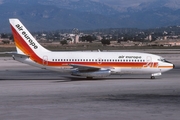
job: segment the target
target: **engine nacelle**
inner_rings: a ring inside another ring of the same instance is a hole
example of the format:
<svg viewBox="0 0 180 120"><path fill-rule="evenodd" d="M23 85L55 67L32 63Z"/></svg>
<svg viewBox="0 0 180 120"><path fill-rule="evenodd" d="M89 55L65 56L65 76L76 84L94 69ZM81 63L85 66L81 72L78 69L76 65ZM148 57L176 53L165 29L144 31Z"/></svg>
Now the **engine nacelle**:
<svg viewBox="0 0 180 120"><path fill-rule="evenodd" d="M87 72L83 71L84 72L78 71L74 71L73 70L72 75L76 76L80 76L91 77L106 77L110 75L111 73L111 71L109 70L100 70L98 71L91 71L89 72L85 71Z"/></svg>

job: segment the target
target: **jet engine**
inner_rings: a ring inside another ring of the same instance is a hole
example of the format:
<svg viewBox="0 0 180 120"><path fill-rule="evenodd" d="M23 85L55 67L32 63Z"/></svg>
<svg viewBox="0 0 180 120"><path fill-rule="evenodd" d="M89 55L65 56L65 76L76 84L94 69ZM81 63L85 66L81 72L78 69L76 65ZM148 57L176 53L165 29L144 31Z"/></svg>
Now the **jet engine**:
<svg viewBox="0 0 180 120"><path fill-rule="evenodd" d="M111 73L111 71L109 70L105 70L91 71L80 71L76 70L74 71L73 71L71 75L78 76L92 77L106 77L110 75Z"/></svg>

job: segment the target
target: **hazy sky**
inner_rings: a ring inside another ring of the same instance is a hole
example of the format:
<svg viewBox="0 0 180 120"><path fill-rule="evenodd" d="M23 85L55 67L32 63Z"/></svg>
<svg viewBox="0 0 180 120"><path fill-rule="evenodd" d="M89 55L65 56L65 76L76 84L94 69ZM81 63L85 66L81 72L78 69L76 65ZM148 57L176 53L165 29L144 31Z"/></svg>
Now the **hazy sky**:
<svg viewBox="0 0 180 120"><path fill-rule="evenodd" d="M144 2L149 2L156 1L158 0L94 0L92 1L96 1L108 4L112 5L116 5L127 6L132 6L137 5Z"/></svg>
<svg viewBox="0 0 180 120"><path fill-rule="evenodd" d="M113 5L119 5L128 6L132 6L133 4L137 4L148 1L155 1L153 0L91 0L94 1L98 1L99 2L108 4ZM1 2L6 0L0 0L0 3L3 3ZM78 0L74 0L76 1ZM53 1L54 0L52 0L52 1Z"/></svg>
<svg viewBox="0 0 180 120"><path fill-rule="evenodd" d="M93 0L91 1L96 1L107 4L112 5L117 5L124 6L124 7L137 5L141 3L146 2L159 1L157 0ZM3 3L1 2L6 0L0 0L0 3ZM78 0L74 0L76 1Z"/></svg>
<svg viewBox="0 0 180 120"><path fill-rule="evenodd" d="M146 2L159 1L157 0L91 0L94 1L104 3L109 5L120 6L125 7L136 6L142 3ZM6 0L0 0L0 4L3 3L1 2ZM73 1L77 1L79 0L75 0Z"/></svg>

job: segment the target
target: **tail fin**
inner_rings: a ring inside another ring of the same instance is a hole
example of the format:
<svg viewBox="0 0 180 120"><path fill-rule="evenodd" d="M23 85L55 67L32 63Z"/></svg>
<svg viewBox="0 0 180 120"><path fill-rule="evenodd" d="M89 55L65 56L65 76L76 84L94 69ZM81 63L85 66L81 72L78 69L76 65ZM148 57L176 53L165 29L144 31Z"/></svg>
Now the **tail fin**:
<svg viewBox="0 0 180 120"><path fill-rule="evenodd" d="M9 20L11 27L14 38L15 43L18 55L19 54L29 55L30 56L32 54L40 54L42 52L46 52L50 51L46 49L38 43L35 39L25 27L18 19L9 19Z"/></svg>

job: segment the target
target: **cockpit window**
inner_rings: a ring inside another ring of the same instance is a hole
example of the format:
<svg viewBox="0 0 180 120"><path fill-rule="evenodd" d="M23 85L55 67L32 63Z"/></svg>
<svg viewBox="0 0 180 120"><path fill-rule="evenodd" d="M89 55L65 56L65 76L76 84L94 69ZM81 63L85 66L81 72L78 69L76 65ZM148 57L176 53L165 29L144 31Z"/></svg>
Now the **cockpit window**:
<svg viewBox="0 0 180 120"><path fill-rule="evenodd" d="M163 58L159 58L161 59L159 59L157 60L163 62L172 63Z"/></svg>
<svg viewBox="0 0 180 120"><path fill-rule="evenodd" d="M164 58L161 58L157 60L160 61L164 62L166 60Z"/></svg>

